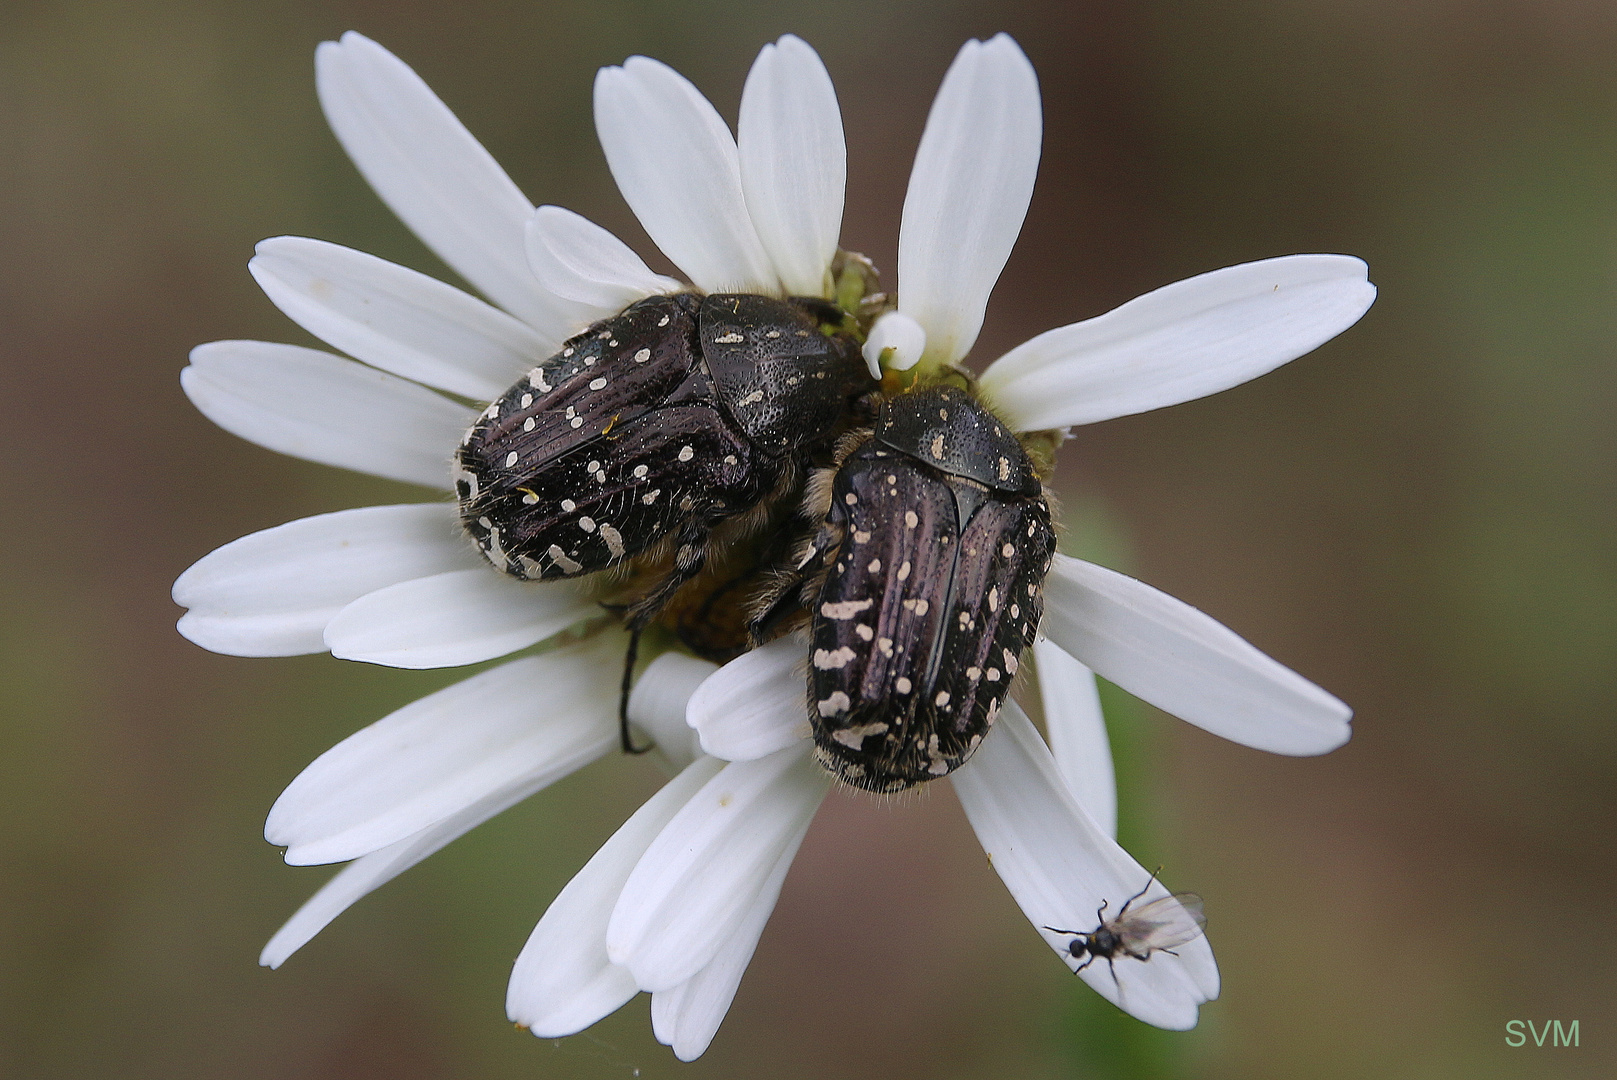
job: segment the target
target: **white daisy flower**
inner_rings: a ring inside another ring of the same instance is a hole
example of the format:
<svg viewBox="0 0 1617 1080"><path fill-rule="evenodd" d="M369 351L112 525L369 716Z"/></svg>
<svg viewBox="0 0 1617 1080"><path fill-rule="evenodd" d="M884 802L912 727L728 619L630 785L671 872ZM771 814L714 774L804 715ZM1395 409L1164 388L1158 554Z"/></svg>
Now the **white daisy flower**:
<svg viewBox="0 0 1617 1080"><path fill-rule="evenodd" d="M357 899L489 817L614 746L621 631L602 627L592 598L569 582L527 583L491 571L457 528L452 504L437 502L325 514L254 534L209 554L175 583L182 633L204 647L240 656L319 652L407 668L483 662L548 640L542 652L477 675L397 711L318 758L281 796L265 831L293 863L351 861L267 945L262 961L275 967ZM407 269L321 241L284 237L264 242L251 269L273 301L304 327L353 358L257 341L200 346L182 380L194 404L228 431L284 453L446 490L454 446L478 414L459 400L491 401L580 328L650 294L682 290L602 229L558 207L533 208L483 149L407 66L373 42L352 33L318 52L320 99L338 137L377 192L426 243L498 307ZM788 637L723 667L671 652L650 665L635 686L629 712L679 774L611 839L552 904L512 973L510 1015L543 1036L579 1031L642 990L652 992L654 1031L686 1061L704 1051L728 1008L797 848L831 780L810 758L800 648ZM1200 614L1134 581L1075 560L1058 560L1047 584L1046 641L1035 647L1053 753L1015 705L954 783L997 869L1036 926L1082 926L1101 900L1136 893L1147 874L1111 840L1110 765L1090 674L1073 656L1145 699L1236 740L1286 753L1322 753L1347 738L1347 708ZM844 147L834 91L816 54L790 35L764 50L748 78L735 140L713 107L676 72L641 56L600 72L595 93L597 127L616 181L650 236L699 290L829 296L844 193ZM989 366L981 394L1018 431L1044 431L1160 407L1230 387L1308 351L1354 322L1374 297L1361 262L1337 256L1302 256L1231 268L1159 290L1104 316L1039 336ZM1025 213L1037 164L1041 126L1036 79L1022 52L1004 35L963 48L938 94L913 171L901 236L899 305L872 328L865 353L873 369L937 371L966 357ZM1218 986L1210 949L1200 937L1170 956L1122 966L1116 984L1082 976L1135 1016L1166 1027L1189 1027Z"/></svg>
<svg viewBox="0 0 1617 1080"><path fill-rule="evenodd" d="M588 594L570 582L527 583L491 570L456 522L456 505L444 500L349 510L291 522L229 543L188 569L174 585L181 633L203 647L235 656L279 656L318 652L405 669L475 664L549 641L542 651L463 681L387 716L325 753L293 781L271 811L265 834L295 864L350 862L267 944L261 962L276 967L356 900L491 816L612 749L617 743L618 679L627 640ZM348 356L269 342L219 341L195 349L181 383L196 407L226 430L284 454L450 491L450 460L478 411L464 402L494 400L581 329L645 297L692 287L652 272L628 247L595 224L556 206L535 208L413 70L372 40L351 32L317 50L318 96L334 131L371 186L420 238L498 307L424 275L357 251L305 237L279 237L261 243L249 268L272 301L294 320ZM844 142L834 89L816 53L789 35L763 50L747 81L737 139L702 94L667 66L641 56L600 72L595 91L598 132L621 190L649 233L698 288L776 295L829 295L844 195ZM695 738L680 714L639 724L674 772L692 762ZM640 700L690 695L689 669L665 664L639 682Z"/></svg>
<svg viewBox="0 0 1617 1080"><path fill-rule="evenodd" d="M652 991L655 1033L686 1061L702 1053L717 1028L802 836L832 781L812 763L804 643L789 635L735 659L701 683L686 711L706 754L626 825L548 912L513 974L510 1015L545 1036L571 1033L625 1001L635 987ZM1015 702L952 783L993 865L1047 943L1076 970L1070 935L1048 929L1094 927L1097 909L1139 893L1151 876L1115 843L1115 790L1093 672L1205 729L1261 750L1300 755L1327 753L1348 739L1351 709L1198 611L1138 581L1081 560L1057 556L1045 586L1045 616L1035 654L1049 746ZM988 365L977 386L984 401L1016 431L1044 432L1159 408L1227 389L1310 351L1357 321L1375 298L1362 261L1345 256L1304 255L1231 267L1159 289L1104 315L1042 334ZM938 91L913 168L900 237L898 306L874 326L864 352L873 369L938 374L967 357L1028 205L1039 155L1041 116L1035 73L1013 40L1002 35L964 46ZM1168 954L1079 973L1099 993L1144 1021L1166 1028L1189 1029L1220 983L1210 947L1199 935ZM591 959L562 977L544 961L563 940ZM610 979L618 991L577 1012L578 988ZM1152 880L1140 905L1169 894Z"/></svg>

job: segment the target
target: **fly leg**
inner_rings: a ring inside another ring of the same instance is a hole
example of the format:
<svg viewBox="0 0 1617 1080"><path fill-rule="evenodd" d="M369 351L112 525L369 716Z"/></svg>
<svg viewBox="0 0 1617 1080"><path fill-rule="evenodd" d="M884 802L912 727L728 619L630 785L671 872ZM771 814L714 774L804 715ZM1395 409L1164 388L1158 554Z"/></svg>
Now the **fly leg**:
<svg viewBox="0 0 1617 1080"><path fill-rule="evenodd" d="M1119 918L1125 914L1131 904L1145 894L1156 880L1162 868L1160 864L1152 873L1144 887L1127 901L1125 903L1120 911Z"/></svg>

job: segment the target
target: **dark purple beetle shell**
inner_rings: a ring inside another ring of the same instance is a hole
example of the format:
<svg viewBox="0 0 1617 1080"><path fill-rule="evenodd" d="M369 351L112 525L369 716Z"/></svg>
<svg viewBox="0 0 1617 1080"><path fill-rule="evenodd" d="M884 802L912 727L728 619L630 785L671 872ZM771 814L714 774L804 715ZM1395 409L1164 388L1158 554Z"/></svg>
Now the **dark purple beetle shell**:
<svg viewBox="0 0 1617 1080"><path fill-rule="evenodd" d="M894 792L946 774L964 764L997 717L1025 649L1032 643L1042 614L1042 587L1055 547L1050 512L1031 463L1015 437L964 391L934 388L890 398L871 439L846 459L836 473L824 537L842 538L812 611L808 709L820 758L832 772L857 787Z"/></svg>
<svg viewBox="0 0 1617 1080"><path fill-rule="evenodd" d="M456 481L463 524L495 567L522 579L558 579L599 571L645 551L673 530L693 537L760 502L795 463L793 455L831 435L851 397L869 382L855 343L820 332L820 320L840 317L820 302L751 296L678 294L647 298L576 336L487 409L467 434L456 456Z"/></svg>

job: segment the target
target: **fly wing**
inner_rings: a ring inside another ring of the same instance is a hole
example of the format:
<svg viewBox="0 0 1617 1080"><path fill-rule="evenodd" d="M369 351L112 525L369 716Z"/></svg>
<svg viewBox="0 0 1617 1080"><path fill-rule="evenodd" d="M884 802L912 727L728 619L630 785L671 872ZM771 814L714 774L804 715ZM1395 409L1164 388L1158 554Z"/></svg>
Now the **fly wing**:
<svg viewBox="0 0 1617 1080"><path fill-rule="evenodd" d="M1171 949L1192 940L1203 933L1206 921L1201 897L1189 892L1165 896L1129 911L1113 924L1114 931L1118 933L1128 951L1135 954L1144 954L1151 950Z"/></svg>

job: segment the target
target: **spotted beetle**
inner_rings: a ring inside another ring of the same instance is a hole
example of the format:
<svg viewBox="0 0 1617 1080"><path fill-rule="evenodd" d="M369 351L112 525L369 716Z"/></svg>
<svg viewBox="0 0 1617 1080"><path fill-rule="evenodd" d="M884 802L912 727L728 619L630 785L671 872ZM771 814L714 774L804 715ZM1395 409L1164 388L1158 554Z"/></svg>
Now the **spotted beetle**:
<svg viewBox="0 0 1617 1080"><path fill-rule="evenodd" d="M572 578L630 564L646 584L627 604L626 623L637 633L706 565L711 534L726 523L756 529L772 504L795 495L809 451L834 435L853 398L873 386L854 338L839 331L843 312L823 300L734 294L650 296L569 340L483 412L466 434L455 456L455 478L462 524L494 567L523 580Z"/></svg>
<svg viewBox="0 0 1617 1080"><path fill-rule="evenodd" d="M759 638L797 602L810 609L809 712L819 760L836 776L866 791L893 792L948 774L966 761L994 722L1043 613L1042 588L1055 545L1049 505L1032 461L1015 436L964 389L937 387L892 396L884 403L873 430L850 436L839 449L837 466L814 476L809 494L824 520L799 556L795 570L753 622Z"/></svg>

